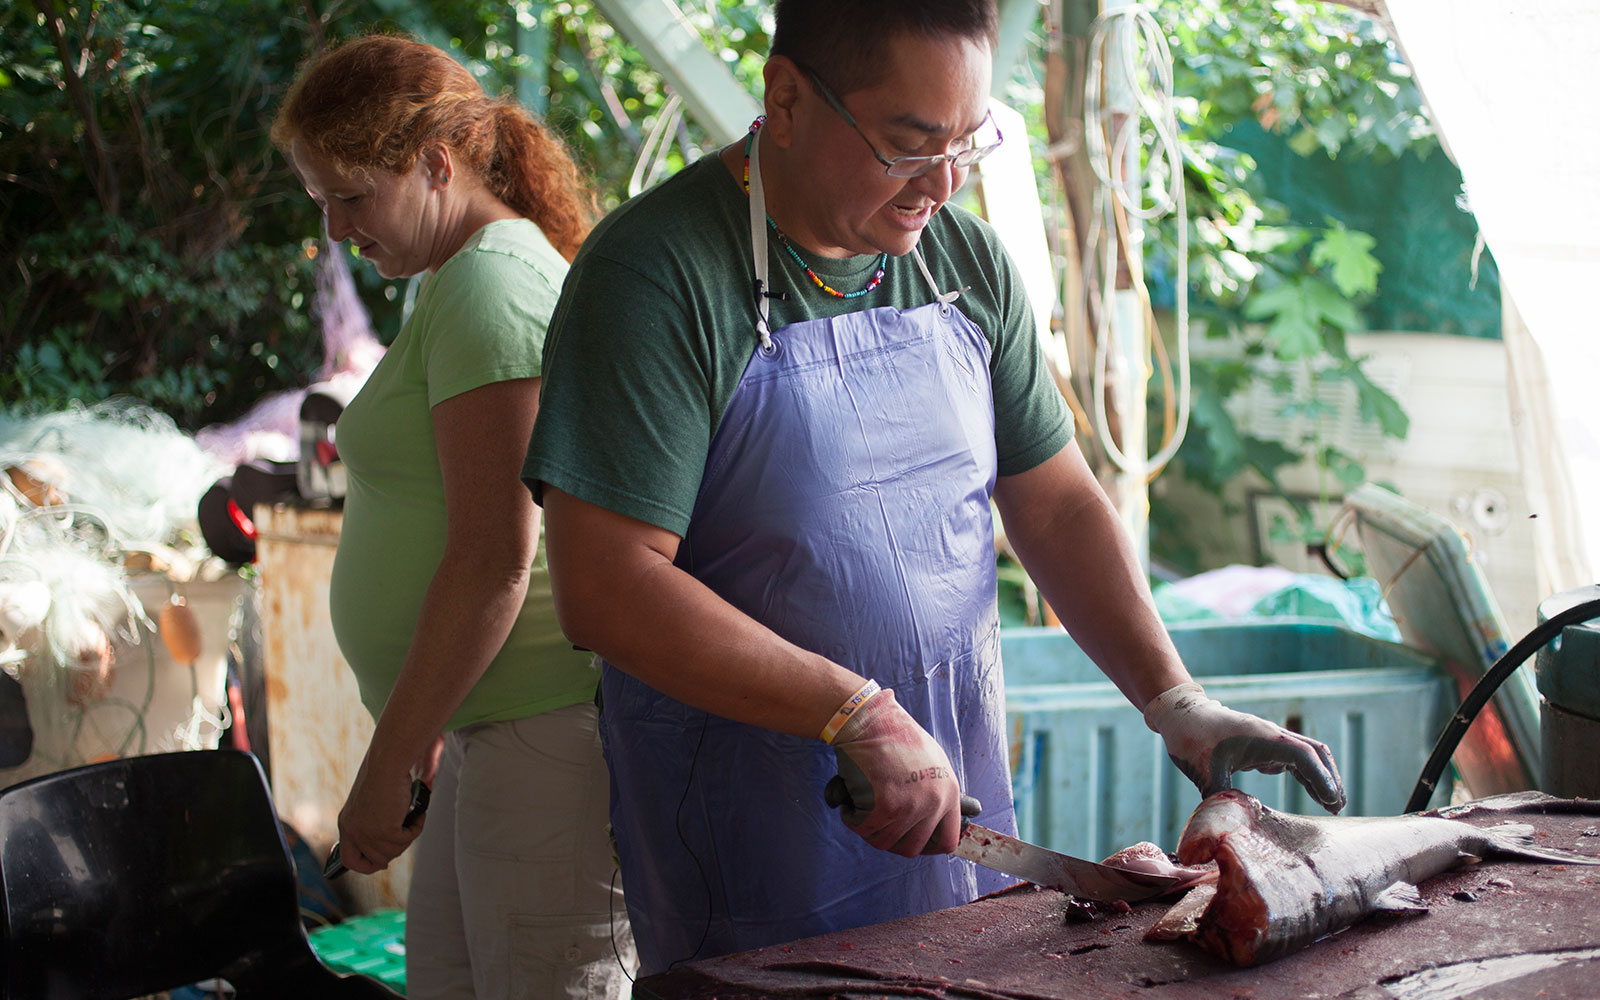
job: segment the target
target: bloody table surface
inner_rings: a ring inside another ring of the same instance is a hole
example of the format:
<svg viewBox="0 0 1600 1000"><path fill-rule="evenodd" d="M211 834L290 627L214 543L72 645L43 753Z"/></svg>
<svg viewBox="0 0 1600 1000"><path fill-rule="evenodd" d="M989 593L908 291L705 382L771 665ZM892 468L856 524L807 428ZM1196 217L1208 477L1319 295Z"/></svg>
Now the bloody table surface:
<svg viewBox="0 0 1600 1000"><path fill-rule="evenodd" d="M1420 886L1428 912L1410 916L1377 915L1276 962L1246 970L1231 966L1189 942L1147 943L1144 935L1172 901L1148 902L1085 922L1067 919L1068 897L1026 885L950 909L698 962L638 980L636 1000L741 1000L762 997L952 997L1018 1000L1124 998L1200 1000L1248 998L1349 998L1353 1000L1484 1000L1600 998L1600 868L1496 859L1455 869ZM1512 819L1535 826L1537 844L1600 858L1600 802L1554 800L1515 812L1471 813L1461 818L1484 827Z"/></svg>

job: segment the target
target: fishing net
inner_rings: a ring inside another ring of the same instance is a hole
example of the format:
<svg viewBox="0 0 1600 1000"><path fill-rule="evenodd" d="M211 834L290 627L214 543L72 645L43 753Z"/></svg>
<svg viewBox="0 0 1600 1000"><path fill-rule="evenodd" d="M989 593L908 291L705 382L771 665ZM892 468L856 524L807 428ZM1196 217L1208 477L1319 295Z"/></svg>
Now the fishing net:
<svg viewBox="0 0 1600 1000"><path fill-rule="evenodd" d="M103 528L110 544L124 549L177 544L192 529L199 497L224 471L220 463L205 452L168 417L142 403L128 399L115 399L92 406L79 405L45 415L0 418L0 468L10 470L7 488L34 507L43 499L67 506L55 512L58 518L86 514L93 520L88 529Z"/></svg>

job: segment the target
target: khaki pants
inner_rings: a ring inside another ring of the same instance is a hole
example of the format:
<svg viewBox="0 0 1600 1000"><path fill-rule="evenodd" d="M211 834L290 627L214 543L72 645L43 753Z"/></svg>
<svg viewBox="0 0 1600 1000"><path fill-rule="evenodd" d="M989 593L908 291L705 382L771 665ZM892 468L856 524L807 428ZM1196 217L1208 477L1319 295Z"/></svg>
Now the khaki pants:
<svg viewBox="0 0 1600 1000"><path fill-rule="evenodd" d="M509 1000L513 998L627 998L637 962L621 892L607 832L609 784L598 737L594 704L584 703L523 719L468 726L447 735L424 832L417 842L405 927L408 1000Z"/></svg>

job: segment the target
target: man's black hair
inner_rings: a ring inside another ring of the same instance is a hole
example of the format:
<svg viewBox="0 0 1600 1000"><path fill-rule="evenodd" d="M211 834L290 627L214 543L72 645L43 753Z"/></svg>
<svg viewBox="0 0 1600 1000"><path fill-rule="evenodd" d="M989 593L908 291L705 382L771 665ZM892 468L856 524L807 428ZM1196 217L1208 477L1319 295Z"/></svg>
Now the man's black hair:
<svg viewBox="0 0 1600 1000"><path fill-rule="evenodd" d="M891 40L905 33L931 38L954 37L987 42L992 52L998 41L998 18L994 0L777 0L775 16L776 23L770 54L785 56L814 72L840 96L876 84L885 71L884 51Z"/></svg>

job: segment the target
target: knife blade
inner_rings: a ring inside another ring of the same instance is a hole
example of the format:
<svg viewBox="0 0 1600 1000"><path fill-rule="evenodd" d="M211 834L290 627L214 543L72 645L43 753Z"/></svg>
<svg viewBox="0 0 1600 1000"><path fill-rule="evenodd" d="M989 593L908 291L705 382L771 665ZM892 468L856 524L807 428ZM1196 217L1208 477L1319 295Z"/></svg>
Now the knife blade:
<svg viewBox="0 0 1600 1000"><path fill-rule="evenodd" d="M1136 872L1059 853L965 820L958 843L953 853L992 870L1085 899L1103 902L1118 901L1137 902L1160 895L1180 881L1179 877Z"/></svg>
<svg viewBox="0 0 1600 1000"><path fill-rule="evenodd" d="M961 795L962 825L958 844L952 853L995 871L1084 899L1101 902L1123 901L1135 902L1159 896L1182 880L1177 876L1138 872L1062 854L971 822L969 817L980 814L982 804L970 795ZM824 800L833 808L853 805L847 782L841 774L830 779L824 790ZM839 761L842 771L855 765L842 754Z"/></svg>

